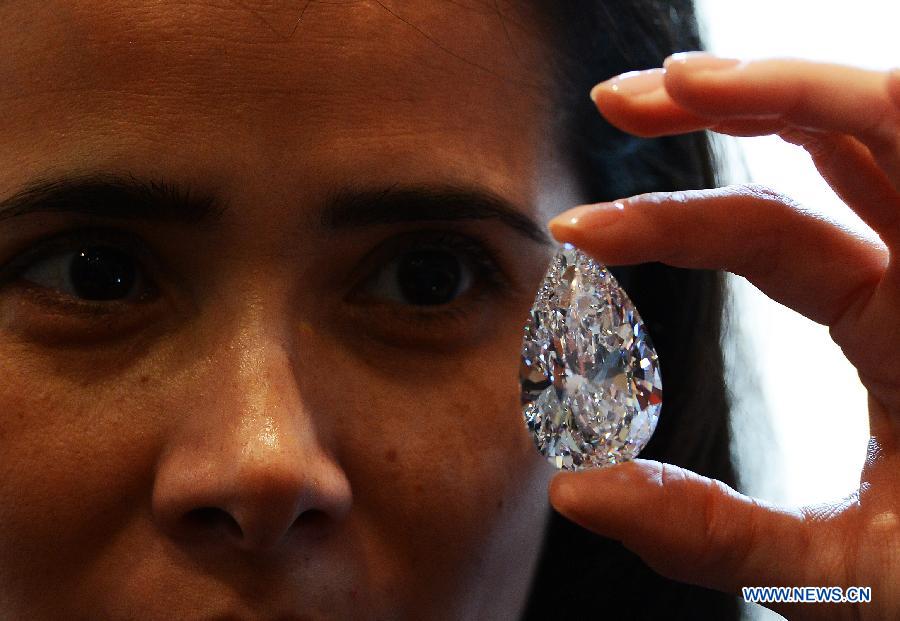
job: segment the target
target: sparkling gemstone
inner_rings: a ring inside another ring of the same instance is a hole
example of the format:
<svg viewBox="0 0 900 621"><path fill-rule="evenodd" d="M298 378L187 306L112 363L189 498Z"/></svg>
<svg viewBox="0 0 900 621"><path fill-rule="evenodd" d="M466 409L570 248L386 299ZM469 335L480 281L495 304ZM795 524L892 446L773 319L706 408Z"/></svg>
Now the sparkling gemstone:
<svg viewBox="0 0 900 621"><path fill-rule="evenodd" d="M575 470L617 463L635 458L649 440L656 426L662 403L662 387L657 355L639 313L611 273L603 266L570 244L564 244L553 258L525 325L520 371L521 399L525 421L539 451L557 468Z"/></svg>

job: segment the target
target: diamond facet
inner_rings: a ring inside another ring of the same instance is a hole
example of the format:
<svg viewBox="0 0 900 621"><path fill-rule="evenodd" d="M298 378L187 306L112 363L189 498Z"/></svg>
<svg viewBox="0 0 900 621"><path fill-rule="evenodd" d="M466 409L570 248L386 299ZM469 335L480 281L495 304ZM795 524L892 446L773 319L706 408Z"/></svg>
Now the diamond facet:
<svg viewBox="0 0 900 621"><path fill-rule="evenodd" d="M611 273L604 267L570 244L564 244L553 258L525 325L520 371L521 399L525 421L539 451L557 468L575 470L617 463L635 458L649 440L656 426L662 403L662 386L657 356L639 313Z"/></svg>

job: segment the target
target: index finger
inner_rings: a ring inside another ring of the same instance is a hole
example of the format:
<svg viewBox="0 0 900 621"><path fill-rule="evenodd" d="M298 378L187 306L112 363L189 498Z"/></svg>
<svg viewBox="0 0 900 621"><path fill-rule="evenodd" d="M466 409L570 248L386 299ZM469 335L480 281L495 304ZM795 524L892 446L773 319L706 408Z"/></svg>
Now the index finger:
<svg viewBox="0 0 900 621"><path fill-rule="evenodd" d="M885 239L897 239L897 222L900 215L900 72L886 73L824 63L791 59L778 59L744 62L693 53L672 55L666 62L666 68L625 74L601 84L591 91L599 109L615 127L643 136L674 134L705 129L741 136L777 133L791 143L804 144L824 179L859 216ZM810 140L797 140L805 134Z"/></svg>
<svg viewBox="0 0 900 621"><path fill-rule="evenodd" d="M834 131L853 135L869 147L877 157L880 152L896 155L900 125L900 111L890 95L888 81L894 79L890 73L837 64L790 58L775 58L740 62L733 58L733 65L720 64L718 69L707 69L708 56L701 54L682 53L670 56L664 62L667 90L680 105L695 113L713 118L738 117L777 118L799 128Z"/></svg>
<svg viewBox="0 0 900 621"><path fill-rule="evenodd" d="M660 134L704 128L727 119L777 119L796 127L840 132L856 136L875 152L889 150L896 156L897 131L900 126L900 103L892 94L899 89L900 70L887 72L793 58L777 58L743 61L732 58L721 58L702 52L682 52L665 58L663 68L619 75L595 86L591 96L612 122L622 121L639 130L642 115L647 124L642 134ZM671 124L669 132L663 124L653 127L651 115ZM626 106L618 95L629 95L630 103L642 105ZM668 94L672 101L667 102L663 94ZM673 109L673 101L680 110Z"/></svg>
<svg viewBox="0 0 900 621"><path fill-rule="evenodd" d="M896 186L900 183L900 104L891 94L900 88L900 71L882 72L837 64L787 58L741 61L694 53L679 53L666 58L663 69L616 77L596 86L592 95L607 119L618 127L645 137L693 131L730 123L737 127L745 125L747 130L735 132L741 135L771 133L784 126L850 134L865 144Z"/></svg>

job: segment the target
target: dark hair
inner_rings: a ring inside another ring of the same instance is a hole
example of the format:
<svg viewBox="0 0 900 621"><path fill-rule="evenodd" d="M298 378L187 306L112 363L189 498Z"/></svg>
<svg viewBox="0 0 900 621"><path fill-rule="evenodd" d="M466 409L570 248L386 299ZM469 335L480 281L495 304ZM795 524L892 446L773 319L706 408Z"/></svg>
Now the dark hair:
<svg viewBox="0 0 900 621"><path fill-rule="evenodd" d="M678 51L703 49L692 0L657 1L653 0L536 0L531 6L556 51L553 62L558 129L587 202L610 200L649 191L715 187L718 180L709 136L702 132L643 140L616 130L603 119L586 95L594 84L623 72L660 66L665 57ZM610 268L641 313L658 353L664 385L664 403L656 432L641 456L683 466L737 487L737 477L730 450L731 432L721 339L724 308L724 272L680 269L656 263ZM662 578L617 542L591 534L553 512L524 617L526 621L541 619L738 619L740 608L736 597Z"/></svg>

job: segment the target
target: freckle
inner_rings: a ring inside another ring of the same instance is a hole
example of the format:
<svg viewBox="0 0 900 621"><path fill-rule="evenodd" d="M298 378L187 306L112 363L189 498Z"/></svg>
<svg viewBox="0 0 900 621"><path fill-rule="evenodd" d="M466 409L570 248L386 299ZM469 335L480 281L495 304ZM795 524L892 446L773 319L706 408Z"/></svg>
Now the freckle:
<svg viewBox="0 0 900 621"><path fill-rule="evenodd" d="M418 494L419 494L423 493L424 489L422 485L420 484L416 484L414 487L414 491Z"/></svg>
<svg viewBox="0 0 900 621"><path fill-rule="evenodd" d="M396 449L391 449L387 451L385 456L387 461L392 463L396 462L397 458L397 453Z"/></svg>
<svg viewBox="0 0 900 621"><path fill-rule="evenodd" d="M502 510L504 505L504 503L503 499L499 499L497 502L497 508L498 510Z"/></svg>
<svg viewBox="0 0 900 621"><path fill-rule="evenodd" d="M147 383L149 380L149 376L147 375L142 375L140 378L140 383L143 384Z"/></svg>

